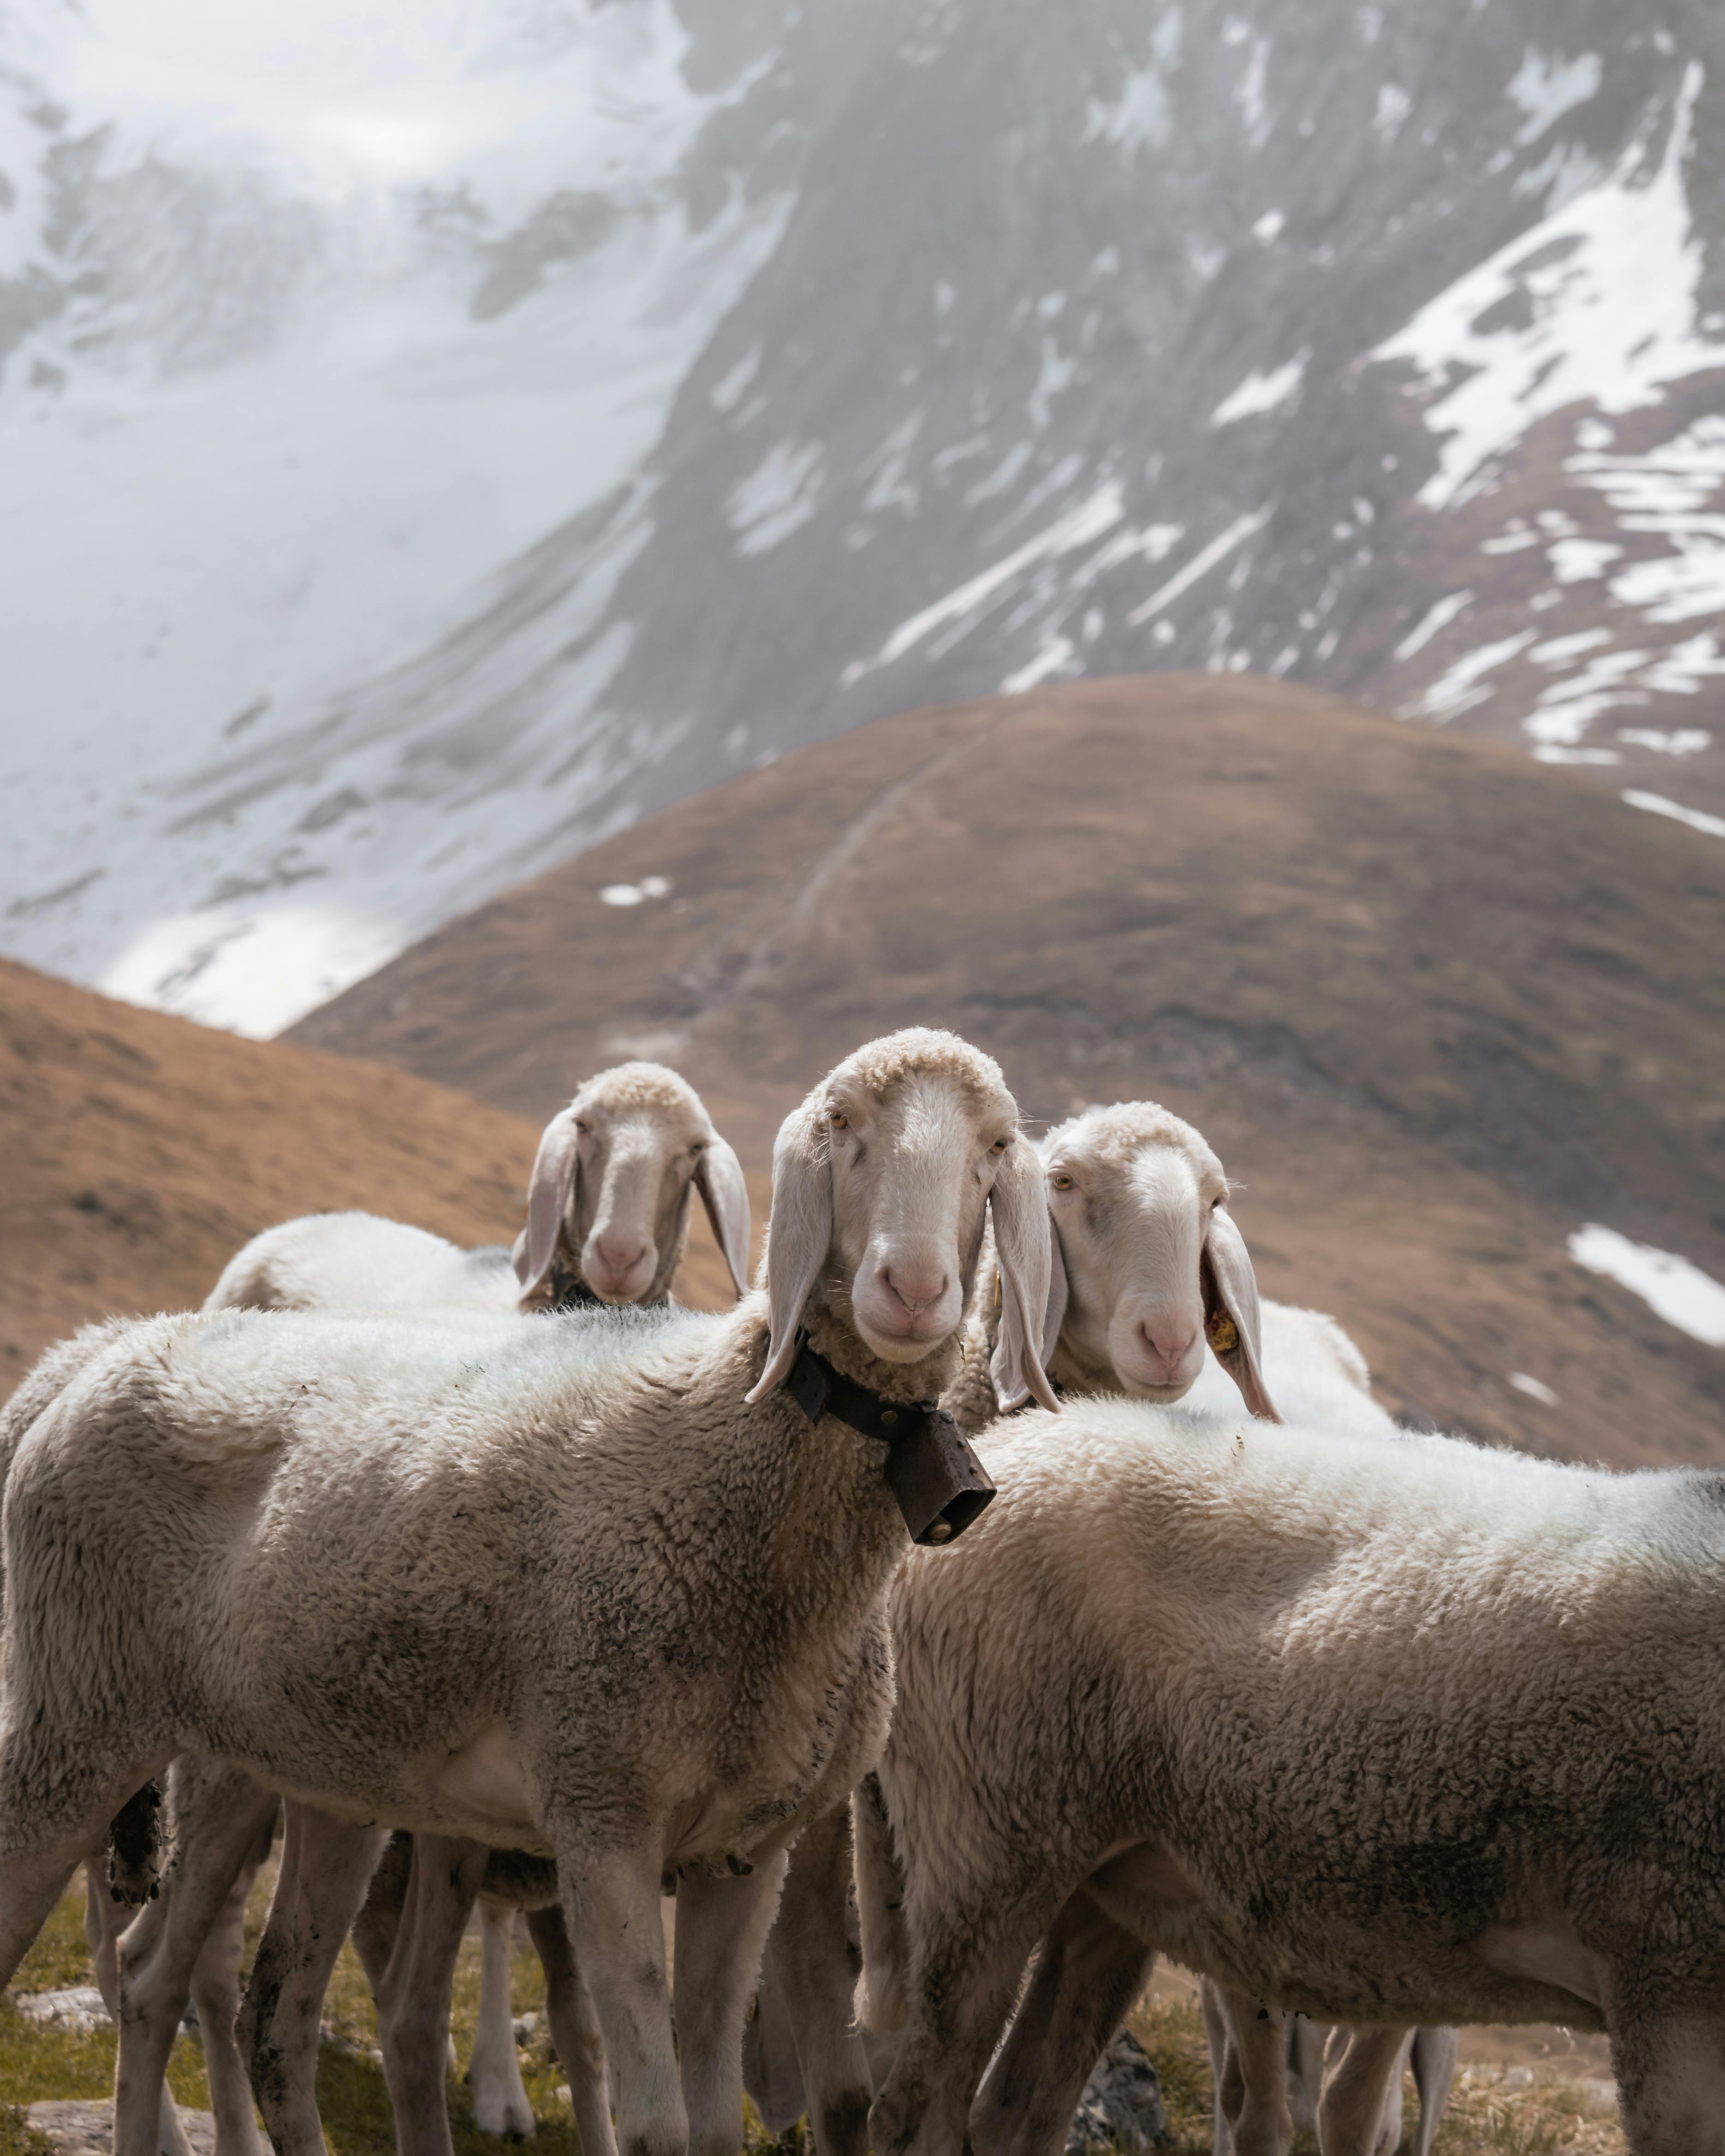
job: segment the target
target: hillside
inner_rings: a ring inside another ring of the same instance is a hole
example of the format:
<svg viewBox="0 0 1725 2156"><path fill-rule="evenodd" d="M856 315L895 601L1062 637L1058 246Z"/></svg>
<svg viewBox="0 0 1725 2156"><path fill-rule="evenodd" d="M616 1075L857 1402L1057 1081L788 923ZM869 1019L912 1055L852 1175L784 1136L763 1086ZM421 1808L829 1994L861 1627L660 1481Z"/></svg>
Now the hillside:
<svg viewBox="0 0 1725 2156"><path fill-rule="evenodd" d="M1725 13L1701 0L1511 0L1440 8L1408 0L481 0L443 11L388 0L400 34L368 38L336 9L237 8L52 9L0 3L0 516L18 536L0 580L10 696L0 714L0 773L24 803L0 879L0 950L141 1001L270 1035L444 921L677 798L891 711L1042 682L1187 667L1271 673L1502 742L1725 829Z"/></svg>
<svg viewBox="0 0 1725 2156"><path fill-rule="evenodd" d="M8 1170L0 1213L0 1398L44 1345L94 1317L196 1306L237 1247L257 1230L296 1213L357 1207L413 1222L467 1245L514 1238L541 1122L571 1086L531 1106L530 1120L398 1070L286 1045L260 1045L121 1004L0 961L0 1152ZM721 1275L702 1221L682 1289L691 1300L709 1300Z"/></svg>
<svg viewBox="0 0 1725 2156"><path fill-rule="evenodd" d="M1363 1342L1386 1399L1406 1415L1557 1452L1630 1462L1725 1457L1725 1357L1666 1325L1635 1296L1571 1262L1566 1238L1595 1221L1725 1275L1725 849L1497 745L1402 726L1322 694L1250 677L1168 675L1052 687L881 720L679 803L440 931L295 1029L305 1043L373 1058L531 1114L572 1075L637 1052L684 1068L739 1145L761 1200L776 1121L821 1070L863 1037L911 1020L952 1024L999 1055L1028 1116L1042 1123L1091 1101L1153 1094L1202 1123L1243 1188L1236 1205L1267 1293L1339 1312ZM1555 1409L1510 1384L1519 1373L1558 1394Z"/></svg>

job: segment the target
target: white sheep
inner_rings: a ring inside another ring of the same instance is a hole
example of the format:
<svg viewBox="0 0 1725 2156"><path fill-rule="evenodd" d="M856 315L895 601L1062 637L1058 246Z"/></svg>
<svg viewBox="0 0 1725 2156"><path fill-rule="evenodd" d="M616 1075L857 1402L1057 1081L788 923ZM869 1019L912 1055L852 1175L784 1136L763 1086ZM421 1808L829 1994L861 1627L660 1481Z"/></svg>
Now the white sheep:
<svg viewBox="0 0 1725 2156"><path fill-rule="evenodd" d="M362 1213L305 1215L257 1235L229 1262L204 1306L277 1309L454 1308L505 1312L523 1306L524 1300L654 1303L665 1301L686 1245L692 1196L698 1192L739 1296L747 1289L750 1209L738 1157L716 1129L699 1096L680 1075L661 1065L632 1061L596 1074L547 1126L539 1143L530 1186L527 1222L511 1253L501 1245L467 1251L420 1229Z"/></svg>
<svg viewBox="0 0 1725 2156"><path fill-rule="evenodd" d="M1115 1393L1227 1414L1233 1404L1224 1367L1254 1412L1364 1436L1390 1437L1397 1424L1371 1394L1368 1369L1354 1342L1325 1313L1259 1301L1249 1260L1225 1209L1229 1184L1219 1158L1195 1127L1154 1103L1141 1101L1091 1109L1050 1132L1041 1144L1056 1244L1050 1320L1059 1309L1062 1282L1068 1295L1057 1342L1044 1342L1050 1377L1068 1393ZM1455 2030L1430 2028L1408 2035L1422 2107L1414 2156L1428 2156L1455 2066ZM1215 2156L1228 2156L1230 2143L1223 2094L1240 2061L1227 2059L1225 2037L1245 2013L1257 2020L1258 2001L1225 2001L1207 1984L1203 2001L1216 2081ZM1326 2030L1288 2023L1283 2045L1297 2123L1316 2123ZM1380 2143L1387 2152L1400 2143L1402 2076L1396 2073L1387 2103ZM1237 1333L1240 1346L1232 1356L1205 1356L1203 1340L1226 1342ZM1250 2056L1266 2054L1266 2031L1254 2029Z"/></svg>
<svg viewBox="0 0 1725 2156"><path fill-rule="evenodd" d="M1226 1413L1243 1394L1260 1414L1275 1414L1272 1400L1330 1429L1387 1437L1397 1426L1370 1395L1368 1371L1356 1346L1332 1317L1259 1300L1249 1255L1225 1205L1229 1185L1219 1158L1198 1131L1155 1103L1135 1102L1091 1110L1050 1132L1040 1145L1055 1238L1043 1357L1051 1376L1068 1395L1125 1391L1165 1402L1182 1398ZM815 2048L813 2003L820 1995L807 1974L822 1938L829 1963L842 1950L843 1897L803 1882L802 1848L793 1851L783 1911L769 1943L753 2034L752 2093L770 2128L787 2123L802 2111L854 2109L858 2094L797 2071L798 2054ZM859 1860L870 1878L863 1912L878 1968L904 1950L889 1917L901 1895L878 1810L865 1790ZM988 1373L996 1304L985 1292L967 1329L965 1373L948 1401L968 1429L993 1419L996 1397ZM1424 2030L1416 2074L1422 2097L1420 2156L1435 2129L1455 2051L1453 2030ZM1215 2030L1218 2156L1227 2156L1224 2001L1206 1986L1205 2014ZM1302 2110L1316 2107L1312 2025L1301 2025L1290 2093ZM1385 2119L1392 2148L1400 2134L1399 2077ZM1233 1380L1204 1345L1207 1338L1223 1348ZM779 1974L779 1957L798 1969L796 1982Z"/></svg>
<svg viewBox="0 0 1725 2156"><path fill-rule="evenodd" d="M911 1975L904 1994L868 1968L858 2005L871 2025L902 2025L896 2062L870 2120L876 2156L958 2149L968 2127L985 2156L1043 2149L1066 2122L1091 2060L1160 1952L1266 2005L1377 2030L1356 2074L1323 2092L1326 2148L1358 2156L1377 2140L1387 2074L1412 2022L1553 2020L1607 2030L1634 2156L1717 2156L1725 2142L1725 1851L1717 1797L1725 1768L1716 1672L1725 1636L1725 1510L1716 1472L1607 1473L1404 1432L1387 1440L1098 1399L1000 1424L986 1440L1003 1494L942 1568L911 1554L891 1597L898 1700L880 1778L905 1869ZM975 2091L1024 1964L1041 1942L1032 1987L978 2097ZM1240 2156L1281 2146L1280 2123L1258 2116L1236 2127Z"/></svg>
<svg viewBox="0 0 1725 2156"><path fill-rule="evenodd" d="M951 1378L988 1206L992 1207L1004 1298L1002 1376L1052 1402L1034 1348L1049 1261L1040 1172L995 1065L950 1035L914 1029L857 1051L786 1121L777 1145L766 1291L726 1318L613 1313L440 1323L239 1312L138 1322L82 1368L18 1442L6 1493L5 1695L0 1704L0 1979L8 1977L101 1823L176 1753L196 1749L294 1795L282 1876L243 2015L259 2097L283 2156L321 2156L311 2073L323 1985L390 1825L556 1857L566 1918L588 1958L628 2156L716 2155L739 2142L741 2015L798 1825L828 1811L880 1748L889 1697L884 1594L906 1542L894 1489L942 1439L927 1404ZM190 1968L141 1969L121 2029L116 2156L151 2156L152 2098L173 2031L157 2007ZM678 1969L694 1981L674 2052L659 1939L659 1888L666 1866L680 1868ZM228 1880L205 1875L178 1903L221 1902Z"/></svg>
<svg viewBox="0 0 1725 2156"><path fill-rule="evenodd" d="M630 1061L589 1077L542 1134L531 1180L527 1223L514 1247L464 1250L416 1227L361 1213L311 1215L289 1221L256 1235L229 1262L204 1306L289 1310L397 1309L503 1313L542 1303L663 1302L686 1249L692 1197L698 1191L739 1296L746 1291L751 1223L746 1183L737 1155L716 1130L697 1092L665 1065ZM509 1988L509 1941L518 1909L526 1909L547 1977L547 2021L575 2047L563 2056L590 2156L600 2156L597 2122L610 2126L602 2069L596 2087L588 2071L596 2027L556 1909L555 1883L536 1876L534 1897L524 1902L486 1886L479 1895L482 1974L479 2018L469 2073L476 2123L486 2133L531 2133L535 2118L520 2072ZM375 1905L383 1893L412 1892L405 1871L382 1867L357 1939L379 2002L382 2044L422 2050L439 2012L415 1967L419 1930ZM238 2111L217 2110L218 2156L249 2156L249 2095ZM228 2019L208 2040L219 2054L223 2087L244 2083ZM192 1787L176 1807L188 1835L201 1830ZM232 1810L234 1791L213 1784L209 1800ZM520 1866L492 1868L495 1878L522 1876ZM431 2130L434 2147L447 2136L441 2124Z"/></svg>

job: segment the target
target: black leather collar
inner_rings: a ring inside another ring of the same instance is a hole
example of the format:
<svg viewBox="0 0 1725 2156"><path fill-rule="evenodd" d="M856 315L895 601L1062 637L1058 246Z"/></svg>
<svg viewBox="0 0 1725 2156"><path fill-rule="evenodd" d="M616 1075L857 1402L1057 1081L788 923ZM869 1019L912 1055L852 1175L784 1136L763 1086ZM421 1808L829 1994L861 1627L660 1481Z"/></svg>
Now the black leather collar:
<svg viewBox="0 0 1725 2156"><path fill-rule="evenodd" d="M894 1401L844 1375L813 1348L805 1330L798 1333L798 1353L783 1386L812 1424L828 1412L889 1449L884 1472L914 1542L942 1546L957 1538L993 1500L997 1488L949 1412L935 1401Z"/></svg>

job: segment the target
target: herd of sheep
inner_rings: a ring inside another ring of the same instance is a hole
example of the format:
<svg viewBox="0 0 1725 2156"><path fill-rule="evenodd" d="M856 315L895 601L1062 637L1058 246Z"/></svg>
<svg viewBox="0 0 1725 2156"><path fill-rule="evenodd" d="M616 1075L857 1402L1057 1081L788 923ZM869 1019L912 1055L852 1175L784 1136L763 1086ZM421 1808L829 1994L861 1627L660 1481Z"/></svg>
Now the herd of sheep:
<svg viewBox="0 0 1725 2156"><path fill-rule="evenodd" d="M47 1353L0 1414L5 1614L0 1640L0 1983L86 1859L99 1977L119 2023L114 2156L185 2146L163 2076L188 1998L198 2005L221 2156L257 2156L254 2099L280 2156L323 2156L315 2073L325 1985L350 1933L372 1986L401 2156L446 2156L449 1992L460 1937L479 1907L485 1986L471 2075L482 2128L531 2132L510 2017L507 1939L525 1910L586 2156L737 2156L746 2077L769 2126L806 2113L817 2156L1058 2156L1085 2082L1162 1954L1200 1974L1217 2074L1218 2149L1282 2156L1304 2109L1327 2156L1379 2156L1400 2139L1403 2066L1413 2061L1424 2156L1445 2100L1459 2022L1553 2021L1609 2031L1626 2137L1636 2156L1725 2152L1725 1476L1700 1471L1615 1475L1400 1430L1373 1400L1358 1351L1330 1318L1260 1302L1219 1160L1191 1127L1149 1103L1091 1110L1031 1146L996 1063L950 1034L913 1029L857 1050L782 1125L760 1286L748 1290L749 1206L737 1158L675 1073L633 1063L593 1079L545 1132L513 1257L361 1214L313 1216L267 1231L234 1258L201 1312L94 1325ZM719 1317L669 1300L698 1190L741 1300ZM243 1907L280 1815L283 1854L266 1928L241 1995ZM660 1906L675 1892L675 2023Z"/></svg>

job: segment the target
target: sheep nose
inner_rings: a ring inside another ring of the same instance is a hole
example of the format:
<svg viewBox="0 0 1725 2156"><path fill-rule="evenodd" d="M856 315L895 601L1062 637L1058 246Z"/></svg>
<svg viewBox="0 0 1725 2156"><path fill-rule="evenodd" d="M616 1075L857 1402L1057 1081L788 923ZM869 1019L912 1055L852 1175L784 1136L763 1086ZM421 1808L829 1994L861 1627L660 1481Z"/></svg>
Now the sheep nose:
<svg viewBox="0 0 1725 2156"><path fill-rule="evenodd" d="M614 1279L621 1279L639 1265L645 1255L645 1246L638 1240L632 1242L626 1239L601 1236L596 1242L595 1250L598 1259Z"/></svg>
<svg viewBox="0 0 1725 2156"><path fill-rule="evenodd" d="M1137 1330L1150 1357L1171 1372L1179 1367L1191 1353L1199 1337L1195 1326L1148 1320L1141 1322Z"/></svg>
<svg viewBox="0 0 1725 2156"><path fill-rule="evenodd" d="M883 1285L911 1316L916 1315L939 1301L947 1291L948 1276L929 1268L901 1267L896 1272L891 1266L883 1268L880 1276Z"/></svg>

